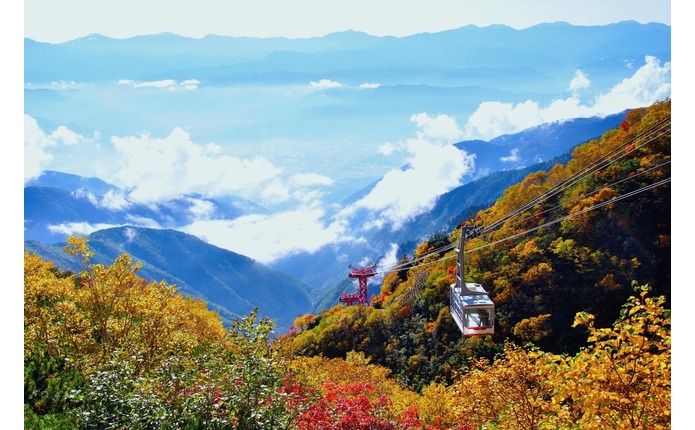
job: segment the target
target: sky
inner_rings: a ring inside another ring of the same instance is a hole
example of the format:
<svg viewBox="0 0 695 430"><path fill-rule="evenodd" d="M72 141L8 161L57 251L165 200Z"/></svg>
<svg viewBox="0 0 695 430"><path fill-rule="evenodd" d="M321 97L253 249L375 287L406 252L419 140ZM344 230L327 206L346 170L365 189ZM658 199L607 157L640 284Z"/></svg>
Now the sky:
<svg viewBox="0 0 695 430"><path fill-rule="evenodd" d="M209 34L257 37L283 36L293 38L305 38L345 30L361 31L377 36L389 35L402 36L416 33L441 31L471 24L481 26L504 24L518 29L544 22L564 21L577 25L601 25L619 21L634 20L641 23L656 22L671 25L671 4L670 0L459 0L432 0L428 1L398 0L353 0L349 1L323 0L261 0L247 1L225 0L121 0L117 1L73 0L25 0L24 5L24 36L40 41L58 43L96 33L115 38L125 38L137 35L170 32L191 37L202 37Z"/></svg>

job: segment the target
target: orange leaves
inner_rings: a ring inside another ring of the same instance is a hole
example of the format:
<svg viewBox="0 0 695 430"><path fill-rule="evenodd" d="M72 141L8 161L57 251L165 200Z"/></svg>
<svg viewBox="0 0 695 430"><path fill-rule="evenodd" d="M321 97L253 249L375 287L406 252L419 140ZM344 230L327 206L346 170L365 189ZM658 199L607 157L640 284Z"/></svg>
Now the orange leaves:
<svg viewBox="0 0 695 430"><path fill-rule="evenodd" d="M521 321L514 326L513 333L525 342L532 342L536 344L540 343L545 338L552 334L552 329L550 328L549 321L552 315L548 314L544 314L536 317L532 317Z"/></svg>
<svg viewBox="0 0 695 430"><path fill-rule="evenodd" d="M622 285L616 282L614 274L606 274L597 285L603 289L609 291L617 291L621 289Z"/></svg>
<svg viewBox="0 0 695 430"><path fill-rule="evenodd" d="M543 428L543 423L552 424L549 413L552 405L546 400L552 392L550 382L544 379L538 372L538 366L547 362L544 357L534 353L525 351L511 344L506 344L504 356L499 358L491 365L484 361L477 361L475 367L467 373L461 375L450 388L450 394L457 393L458 399L467 399L456 403L453 407L459 420L469 420L482 423L494 423L501 428Z"/></svg>
<svg viewBox="0 0 695 430"><path fill-rule="evenodd" d="M531 267L525 272L521 275L521 279L526 283L531 284L547 284L550 277L553 271L552 267L549 263L541 262Z"/></svg>
<svg viewBox="0 0 695 430"><path fill-rule="evenodd" d="M407 305L403 306L397 310L396 315L398 319L403 320L410 316L412 312L412 308L413 307Z"/></svg>
<svg viewBox="0 0 695 430"><path fill-rule="evenodd" d="M307 314L296 318L294 322L294 329L300 332L310 327L314 323L316 319L315 315Z"/></svg>

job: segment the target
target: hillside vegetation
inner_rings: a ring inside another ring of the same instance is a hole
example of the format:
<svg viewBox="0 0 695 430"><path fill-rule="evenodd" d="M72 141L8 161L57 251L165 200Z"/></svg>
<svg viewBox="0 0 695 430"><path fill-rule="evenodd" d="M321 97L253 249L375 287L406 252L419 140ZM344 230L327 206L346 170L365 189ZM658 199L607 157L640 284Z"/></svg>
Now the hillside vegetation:
<svg viewBox="0 0 695 430"><path fill-rule="evenodd" d="M77 275L56 270L51 263L25 251L24 428L243 429L410 429L671 428L670 221L670 99L650 107L629 112L620 127L577 148L568 164L531 174L473 220L485 227L481 236L466 243L466 278L484 284L498 309L496 332L493 337L463 338L448 313L448 291L453 279L458 228L449 234L435 234L385 275L380 294L367 306L335 306L319 314L298 317L291 332L279 339L272 336L273 325L253 312L225 328L218 314L208 310L205 303L179 295L175 286L138 277L139 264L123 253L110 265L92 264L89 245L83 238L71 237L65 251L82 259L84 270Z"/></svg>
<svg viewBox="0 0 695 430"><path fill-rule="evenodd" d="M496 306L496 331L493 337L463 339L449 312L449 286L455 281L455 246L461 231L457 228L449 234L436 234L418 247L413 257L403 259L386 275L379 296L372 298L372 307L346 308L338 305L325 312L297 318L290 342L298 354L343 357L351 350L363 352L377 363L389 367L402 382L418 391L433 381L452 381L453 371L478 357L493 359L507 339L521 345L529 342L553 353L575 353L586 344L587 331L570 329L577 312L591 312L601 327L609 327L632 292L631 282L646 284L670 306L671 271L670 252L670 101L664 101L649 108L630 111L621 126L576 148L568 164L529 174L519 183L507 189L496 204L466 221L484 226L483 235L466 243L466 280L484 284Z"/></svg>

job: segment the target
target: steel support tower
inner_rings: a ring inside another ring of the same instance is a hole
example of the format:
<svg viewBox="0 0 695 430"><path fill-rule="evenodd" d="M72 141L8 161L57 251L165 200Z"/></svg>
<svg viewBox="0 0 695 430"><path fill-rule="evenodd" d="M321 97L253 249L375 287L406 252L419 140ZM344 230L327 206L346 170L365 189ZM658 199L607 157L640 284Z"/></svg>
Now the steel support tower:
<svg viewBox="0 0 695 430"><path fill-rule="evenodd" d="M339 301L349 306L355 304L367 306L368 305L367 290L367 278L374 276L378 273L374 270L376 263L374 265L364 268L356 268L349 264L351 271L348 275L349 278L358 278L359 288L357 293L347 294L341 293L340 296Z"/></svg>

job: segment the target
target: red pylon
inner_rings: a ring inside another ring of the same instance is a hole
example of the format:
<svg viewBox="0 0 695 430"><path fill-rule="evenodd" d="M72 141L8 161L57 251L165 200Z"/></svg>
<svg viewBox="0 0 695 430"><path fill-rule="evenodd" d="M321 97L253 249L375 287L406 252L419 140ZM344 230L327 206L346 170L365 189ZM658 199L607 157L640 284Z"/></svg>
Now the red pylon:
<svg viewBox="0 0 695 430"><path fill-rule="evenodd" d="M368 305L367 292L367 278L376 275L377 273L374 269L376 264L366 268L356 268L349 264L351 271L348 275L351 278L357 278L359 283L359 288L357 293L349 294L340 293L339 301L349 306L355 304L367 306Z"/></svg>

